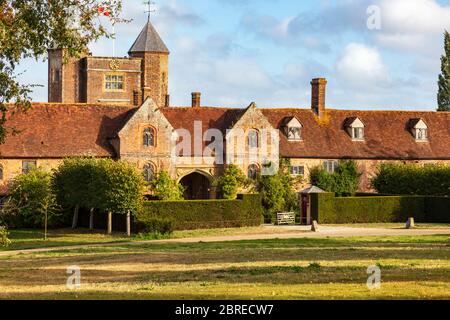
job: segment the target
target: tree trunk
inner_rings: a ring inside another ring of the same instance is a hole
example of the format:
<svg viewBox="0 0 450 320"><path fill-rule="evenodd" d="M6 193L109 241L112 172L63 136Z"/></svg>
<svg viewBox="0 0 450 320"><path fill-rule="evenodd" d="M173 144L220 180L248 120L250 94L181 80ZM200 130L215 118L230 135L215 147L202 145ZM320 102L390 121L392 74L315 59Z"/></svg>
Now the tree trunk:
<svg viewBox="0 0 450 320"><path fill-rule="evenodd" d="M44 225L45 223L44 230L44 240L47 241L48 224L48 211L45 211L45 218Z"/></svg>
<svg viewBox="0 0 450 320"><path fill-rule="evenodd" d="M94 230L94 208L91 208L90 213L90 217L89 228L91 231Z"/></svg>
<svg viewBox="0 0 450 320"><path fill-rule="evenodd" d="M108 212L107 225L107 232L110 236L112 233L112 212Z"/></svg>
<svg viewBox="0 0 450 320"><path fill-rule="evenodd" d="M79 207L78 205L76 206L75 207L74 212L72 225L72 229L76 229L78 224Z"/></svg>
<svg viewBox="0 0 450 320"><path fill-rule="evenodd" d="M127 213L126 223L127 231L127 236L130 237L131 235L131 214L129 210Z"/></svg>

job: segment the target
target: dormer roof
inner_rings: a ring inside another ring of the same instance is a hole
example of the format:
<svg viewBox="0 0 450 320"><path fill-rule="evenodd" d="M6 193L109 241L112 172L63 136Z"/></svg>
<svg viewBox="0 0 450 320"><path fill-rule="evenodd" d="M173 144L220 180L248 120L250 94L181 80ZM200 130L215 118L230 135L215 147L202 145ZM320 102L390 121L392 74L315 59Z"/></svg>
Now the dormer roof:
<svg viewBox="0 0 450 320"><path fill-rule="evenodd" d="M347 128L364 128L365 126L363 122L357 117L350 117L345 120L344 125Z"/></svg>
<svg viewBox="0 0 450 320"><path fill-rule="evenodd" d="M294 116L290 116L285 118L282 123L282 127L303 127L303 126L299 120Z"/></svg>

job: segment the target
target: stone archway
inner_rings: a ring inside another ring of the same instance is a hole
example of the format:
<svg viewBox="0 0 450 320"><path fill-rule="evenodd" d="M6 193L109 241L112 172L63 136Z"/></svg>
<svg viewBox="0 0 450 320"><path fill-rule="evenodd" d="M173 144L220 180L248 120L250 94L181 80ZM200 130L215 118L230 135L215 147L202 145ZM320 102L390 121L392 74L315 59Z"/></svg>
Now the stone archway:
<svg viewBox="0 0 450 320"><path fill-rule="evenodd" d="M211 198L211 181L207 175L200 172L196 171L185 176L180 180L180 184L185 188L184 197L187 200L206 200Z"/></svg>

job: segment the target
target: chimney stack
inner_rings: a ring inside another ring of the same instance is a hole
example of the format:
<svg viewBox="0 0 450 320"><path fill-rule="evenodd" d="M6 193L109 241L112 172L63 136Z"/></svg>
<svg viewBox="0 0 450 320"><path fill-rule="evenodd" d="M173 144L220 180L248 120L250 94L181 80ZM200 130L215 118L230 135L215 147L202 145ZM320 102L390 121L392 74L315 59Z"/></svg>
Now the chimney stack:
<svg viewBox="0 0 450 320"><path fill-rule="evenodd" d="M316 78L311 81L312 91L312 98L311 107L313 112L320 118L324 117L326 107L325 103L326 97L326 90L327 80L324 78Z"/></svg>
<svg viewBox="0 0 450 320"><path fill-rule="evenodd" d="M199 92L193 92L192 95L192 107L200 107L201 105L201 93Z"/></svg>

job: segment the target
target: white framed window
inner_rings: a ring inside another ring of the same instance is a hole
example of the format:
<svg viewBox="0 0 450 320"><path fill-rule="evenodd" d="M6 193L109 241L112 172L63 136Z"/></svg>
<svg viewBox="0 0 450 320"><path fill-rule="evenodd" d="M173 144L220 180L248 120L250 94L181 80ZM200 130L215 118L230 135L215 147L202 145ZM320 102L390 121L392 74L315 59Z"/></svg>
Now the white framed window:
<svg viewBox="0 0 450 320"><path fill-rule="evenodd" d="M416 140L419 141L427 141L428 139L428 129L422 128L418 128L420 129L416 129Z"/></svg>
<svg viewBox="0 0 450 320"><path fill-rule="evenodd" d="M324 169L329 173L335 173L337 170L339 165L338 161L334 160L325 160L323 166L324 164Z"/></svg>
<svg viewBox="0 0 450 320"><path fill-rule="evenodd" d="M290 169L290 175L293 176L304 176L304 172L305 170L304 166L291 166Z"/></svg>
<svg viewBox="0 0 450 320"><path fill-rule="evenodd" d="M352 139L355 140L364 140L364 127L353 127L352 130Z"/></svg>
<svg viewBox="0 0 450 320"><path fill-rule="evenodd" d="M302 140L301 133L301 127L287 127L287 136L289 141L298 141Z"/></svg>
<svg viewBox="0 0 450 320"><path fill-rule="evenodd" d="M107 74L106 76L105 74L104 89L107 91L124 91L125 88L124 83L124 76L122 75Z"/></svg>

